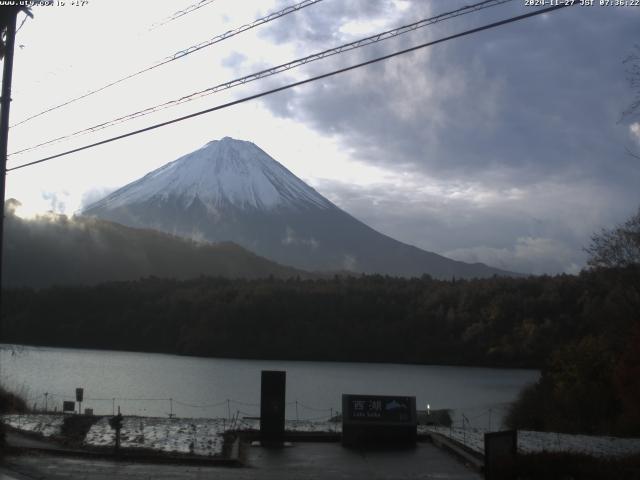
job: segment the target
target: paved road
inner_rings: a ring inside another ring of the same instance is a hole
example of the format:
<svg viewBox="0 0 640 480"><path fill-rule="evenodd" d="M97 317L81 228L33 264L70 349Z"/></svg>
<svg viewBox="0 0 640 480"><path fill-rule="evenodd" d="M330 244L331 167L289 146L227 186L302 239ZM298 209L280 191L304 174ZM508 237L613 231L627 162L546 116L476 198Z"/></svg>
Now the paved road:
<svg viewBox="0 0 640 480"><path fill-rule="evenodd" d="M394 451L358 452L347 450L334 443L300 443L278 450L273 450L256 447L247 447L247 467L206 467L146 464L43 455L9 456L6 460L6 468L20 478L31 478L59 480L110 480L119 479L132 480L199 479L240 480L257 479L262 480L291 479L310 480L341 479L346 480L366 478L378 480L396 479L481 480L482 476L468 469L455 458L429 443L419 443L415 449Z"/></svg>

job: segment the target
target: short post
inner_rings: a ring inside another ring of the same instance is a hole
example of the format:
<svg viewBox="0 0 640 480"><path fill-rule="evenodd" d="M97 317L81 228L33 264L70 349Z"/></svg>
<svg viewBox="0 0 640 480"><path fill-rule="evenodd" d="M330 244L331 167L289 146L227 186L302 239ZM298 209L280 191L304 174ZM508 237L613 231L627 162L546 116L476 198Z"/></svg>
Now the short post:
<svg viewBox="0 0 640 480"><path fill-rule="evenodd" d="M118 414L110 419L109 418L109 423L112 429L114 429L116 434L115 437L115 452L119 454L120 444L120 434L123 422L123 417L120 411L120 406L118 406Z"/></svg>
<svg viewBox="0 0 640 480"><path fill-rule="evenodd" d="M337 423L334 418L333 412L333 408L331 406L330 411L330 413L329 422L333 422L334 424L334 433L336 429L335 424L336 423Z"/></svg>
<svg viewBox="0 0 640 480"><path fill-rule="evenodd" d="M466 430L465 421L467 420L465 415L463 414L462 413L462 418L463 436L463 445L467 446L466 445Z"/></svg>

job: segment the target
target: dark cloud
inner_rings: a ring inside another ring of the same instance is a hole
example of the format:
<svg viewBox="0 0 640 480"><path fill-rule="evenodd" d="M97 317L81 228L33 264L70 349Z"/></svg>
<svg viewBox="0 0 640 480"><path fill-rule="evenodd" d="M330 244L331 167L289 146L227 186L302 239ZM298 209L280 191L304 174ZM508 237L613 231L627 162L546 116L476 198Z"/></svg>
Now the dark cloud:
<svg viewBox="0 0 640 480"><path fill-rule="evenodd" d="M361 160L389 167L404 165L442 177L458 178L462 175L481 175L485 181L527 184L557 174L570 176L629 173L623 146L627 130L617 122L629 96L622 63L624 52L619 45L632 45L632 37L640 38L636 28L639 16L616 11L586 11L575 9L486 32L434 47L428 52L419 52L324 81L319 85L284 95L274 95L265 102L276 114L294 117L325 133L340 133L346 145L355 148ZM383 45L334 60L333 65L352 63L390 49ZM457 21L456 30L470 25L469 21ZM315 70L328 70L325 64ZM489 20L488 10L481 17ZM440 28L440 36L448 33Z"/></svg>
<svg viewBox="0 0 640 480"><path fill-rule="evenodd" d="M347 21L360 20L365 20L394 8L393 0L351 0L347 2L333 0L302 9L296 14L283 17L275 27L264 29L262 36L278 43L287 43L294 42L301 47L305 47L311 44L317 44L340 40L339 26ZM283 9L291 5L289 0L280 0L275 10Z"/></svg>
<svg viewBox="0 0 640 480"><path fill-rule="evenodd" d="M338 205L381 232L418 247L464 261L485 263L498 267L526 273L545 273L574 272L584 265L586 258L582 247L587 246L590 234L613 218L626 216L628 212L617 203L632 204L619 201L616 194L595 186L588 189L551 184L518 190L506 190L498 193L496 198L484 198L488 192L474 191L474 186L457 185L462 196L453 191L426 191L418 186L422 178L415 178L415 185L399 187L389 183L363 187L327 180L316 182L314 186ZM597 197L600 201L595 205L592 197Z"/></svg>
<svg viewBox="0 0 640 480"><path fill-rule="evenodd" d="M633 97L625 76L624 59L640 40L640 8L572 7L568 9L472 35L267 98L263 102L273 113L305 123L323 134L337 136L359 161L423 177L451 186L470 183L497 196L497 200L481 207L472 201L452 202L438 193L428 197L408 189L399 197L376 191L334 184L323 187L339 204L375 227L411 243L463 259L485 261L496 266L533 272L573 270L585 260L581 249L594 229L619 222L640 202L640 162L625 152L625 146L633 145L634 131L619 118ZM353 40L338 32L345 21L389 14L401 25L426 17L444 7L441 3L417 1L401 13L392 2L360 2L349 12L342 2L328 2L291 16L287 28L268 31L271 39L280 42L300 39L306 53ZM307 73L322 72L527 11L518 1L421 30L401 38L308 66ZM511 188L523 192L516 204L508 196ZM447 10L461 6L463 2L447 2Z"/></svg>

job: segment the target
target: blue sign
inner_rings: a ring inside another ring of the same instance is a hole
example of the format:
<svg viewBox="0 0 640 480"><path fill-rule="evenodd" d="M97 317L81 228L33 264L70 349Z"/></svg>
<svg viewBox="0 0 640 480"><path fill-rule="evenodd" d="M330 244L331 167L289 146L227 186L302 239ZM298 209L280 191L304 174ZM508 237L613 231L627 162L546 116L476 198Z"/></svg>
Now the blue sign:
<svg viewBox="0 0 640 480"><path fill-rule="evenodd" d="M397 396L352 395L345 395L344 413L346 419L354 421L394 422L405 422L410 423L415 422L415 397Z"/></svg>

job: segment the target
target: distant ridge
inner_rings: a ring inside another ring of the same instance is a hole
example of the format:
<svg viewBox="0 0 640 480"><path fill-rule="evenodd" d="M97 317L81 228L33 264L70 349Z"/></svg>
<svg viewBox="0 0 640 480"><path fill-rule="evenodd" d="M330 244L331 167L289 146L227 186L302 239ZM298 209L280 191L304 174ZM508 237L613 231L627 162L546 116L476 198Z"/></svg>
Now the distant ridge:
<svg viewBox="0 0 640 480"><path fill-rule="evenodd" d="M345 270L355 272L410 276L430 275L436 278L468 278L515 274L477 263L471 264L453 260L397 241L372 229L340 209L251 142L226 138L210 142L201 148L153 171L86 208L85 214L135 227L151 228L186 237L204 239L215 242L231 241L273 261L310 271L326 271Z"/></svg>
<svg viewBox="0 0 640 480"><path fill-rule="evenodd" d="M204 275L231 278L288 278L292 277L309 278L311 274L293 268L280 265L258 256L231 242L217 244L201 243L149 229L137 229L94 218L76 217L70 219L65 216L50 214L35 220L25 220L8 213L5 226L5 254L3 266L4 286L13 287L44 287L56 285L91 285L107 281L132 280L153 276L165 278L188 279Z"/></svg>

